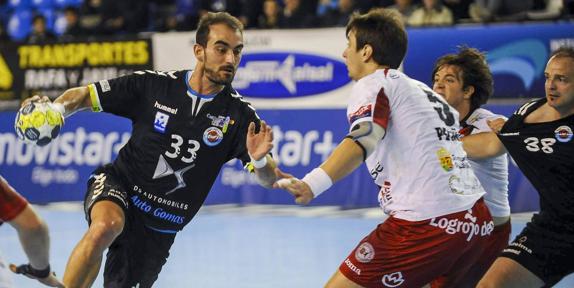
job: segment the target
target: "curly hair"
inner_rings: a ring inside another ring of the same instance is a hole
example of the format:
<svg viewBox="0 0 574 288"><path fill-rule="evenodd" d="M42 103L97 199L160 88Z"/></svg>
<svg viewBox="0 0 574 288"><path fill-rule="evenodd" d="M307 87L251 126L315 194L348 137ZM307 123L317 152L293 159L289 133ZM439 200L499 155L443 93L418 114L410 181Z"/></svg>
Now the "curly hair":
<svg viewBox="0 0 574 288"><path fill-rule="evenodd" d="M436 62L432 73L433 81L434 83L434 76L444 65L452 65L460 68L462 75L462 82L464 90L470 86L474 87L474 92L471 98L471 111L479 107L487 102L489 98L493 93L493 77L486 61L485 54L476 49L464 46L461 46L457 54L448 54L439 58Z"/></svg>

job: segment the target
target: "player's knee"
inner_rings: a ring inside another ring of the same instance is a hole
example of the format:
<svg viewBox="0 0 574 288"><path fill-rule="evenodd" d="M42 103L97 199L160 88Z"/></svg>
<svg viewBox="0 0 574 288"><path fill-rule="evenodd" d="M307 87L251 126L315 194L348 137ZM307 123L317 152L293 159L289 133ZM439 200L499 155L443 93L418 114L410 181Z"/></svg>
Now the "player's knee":
<svg viewBox="0 0 574 288"><path fill-rule="evenodd" d="M92 221L92 222L88 231L88 236L92 242L96 245L101 246L105 248L111 244L116 237L123 231L124 226L124 222L122 218L117 217L117 218L104 219Z"/></svg>
<svg viewBox="0 0 574 288"><path fill-rule="evenodd" d="M493 282L487 279L484 278L480 280L476 287L477 288L495 288L496 286Z"/></svg>

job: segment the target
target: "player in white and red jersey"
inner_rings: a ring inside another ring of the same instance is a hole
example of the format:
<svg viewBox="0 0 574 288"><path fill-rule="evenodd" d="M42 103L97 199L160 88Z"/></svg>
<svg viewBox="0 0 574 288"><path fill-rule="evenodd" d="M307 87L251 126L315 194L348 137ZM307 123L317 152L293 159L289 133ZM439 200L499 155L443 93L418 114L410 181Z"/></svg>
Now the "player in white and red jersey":
<svg viewBox="0 0 574 288"><path fill-rule="evenodd" d="M478 133L491 131L487 121L505 117L479 107L487 102L493 91L493 81L492 76L483 54L476 49L464 47L458 53L445 55L438 59L433 70L433 90L442 96L454 108L459 112L459 120L461 124L460 133L464 136ZM506 154L486 159L470 159L471 166L486 192L484 200L492 216L495 227L487 245L476 263L473 263L467 272L448 278L454 282L446 283L439 281L435 281L432 287L475 287L477 283L497 257L508 244L511 231L510 218L510 207L508 199L508 160Z"/></svg>
<svg viewBox="0 0 574 288"><path fill-rule="evenodd" d="M18 274L22 274L30 278L38 280L41 283L51 287L65 287L56 277L49 264L49 254L50 238L47 224L29 204L27 200L23 197L0 175L0 225L7 221L18 233L20 242L25 253L30 263L17 266L13 264L7 265L0 259L0 287L5 288L13 287L8 270Z"/></svg>
<svg viewBox="0 0 574 288"><path fill-rule="evenodd" d="M276 183L275 187L284 188L294 195L297 203L305 204L330 187L332 183L348 175L365 161L374 181L380 187L379 198L382 209L390 217L362 240L344 261L329 281L326 287L421 287L443 275L457 275L458 269L474 262L493 227L492 219L481 197L484 193L467 160L458 135L458 113L448 105L444 99L422 83L414 80L397 70L406 52L407 36L400 18L392 11L375 10L363 15L353 15L347 27L348 45L343 55L351 78L357 81L353 89L347 111L350 126L349 133L324 163L299 180L277 169L278 176L285 178Z"/></svg>

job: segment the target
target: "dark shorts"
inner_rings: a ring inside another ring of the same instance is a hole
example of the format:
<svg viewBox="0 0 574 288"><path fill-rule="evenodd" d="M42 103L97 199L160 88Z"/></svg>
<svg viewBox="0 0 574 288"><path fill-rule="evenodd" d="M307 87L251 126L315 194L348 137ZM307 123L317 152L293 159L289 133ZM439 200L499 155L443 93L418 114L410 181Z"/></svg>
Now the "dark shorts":
<svg viewBox="0 0 574 288"><path fill-rule="evenodd" d="M554 229L546 225L538 225L530 222L514 240L502 252L501 256L512 259L517 262L544 281L546 285L545 287L550 287L557 283L564 277L574 272L574 234L571 232L565 232L564 229Z"/></svg>
<svg viewBox="0 0 574 288"><path fill-rule="evenodd" d="M125 217L125 225L122 232L109 247L104 270L104 288L127 288L136 287L143 288L152 287L168 257L170 248L174 241L176 234L158 232L146 226L138 212L130 208L128 202L128 193L119 177L111 167L105 166L97 169L93 174L88 183L88 191L85 198L85 207L86 219L91 222L89 215L93 205L99 201L106 200L112 201L123 209Z"/></svg>
<svg viewBox="0 0 574 288"><path fill-rule="evenodd" d="M10 221L20 214L26 207L28 203L25 198L24 198L12 188L4 178L0 175L0 223Z"/></svg>
<svg viewBox="0 0 574 288"><path fill-rule="evenodd" d="M418 221L408 221L391 217L381 224L359 243L339 267L339 271L348 279L364 287L421 287L442 276L458 275L467 271L476 261L487 242L493 228L492 218L482 198L471 209L434 218L430 220Z"/></svg>

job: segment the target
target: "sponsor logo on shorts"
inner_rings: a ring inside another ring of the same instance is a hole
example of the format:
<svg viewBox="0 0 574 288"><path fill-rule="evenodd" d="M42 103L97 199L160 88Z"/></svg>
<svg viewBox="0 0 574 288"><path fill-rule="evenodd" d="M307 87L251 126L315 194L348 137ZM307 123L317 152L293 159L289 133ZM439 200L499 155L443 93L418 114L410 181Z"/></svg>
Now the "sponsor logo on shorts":
<svg viewBox="0 0 574 288"><path fill-rule="evenodd" d="M361 270L352 263L348 257L344 262L347 267L352 271L358 275L361 275Z"/></svg>
<svg viewBox="0 0 574 288"><path fill-rule="evenodd" d="M472 210L468 210L468 211L465 215L464 219L433 218L432 218L429 225L443 229L447 234L454 235L458 233L462 234L467 235L467 241L470 241L473 237L478 235L483 237L491 234L494 229L494 224L492 220L488 222L484 221L482 224L476 223L477 218L472 215ZM469 220L471 221L464 221Z"/></svg>
<svg viewBox="0 0 574 288"><path fill-rule="evenodd" d="M398 287L403 284L404 280L402 273L399 271L400 272L396 272L389 274L387 274L382 277L382 283L387 287Z"/></svg>
<svg viewBox="0 0 574 288"><path fill-rule="evenodd" d="M503 252L513 253L514 254L518 255L522 252L520 251L525 251L530 254L532 254L532 250L525 245L525 244L527 240L527 236L523 236L518 239L510 244L508 248L503 250ZM515 250L518 249L520 250Z"/></svg>
<svg viewBox="0 0 574 288"><path fill-rule="evenodd" d="M563 125L563 126L558 127L554 132L555 132L555 136L558 141L563 143L568 142L572 139L574 134L573 133L572 129L568 126Z"/></svg>
<svg viewBox="0 0 574 288"><path fill-rule="evenodd" d="M355 253L355 257L359 262L363 263L367 263L371 261L374 257L375 253L373 246L369 243L368 242L364 242L357 248Z"/></svg>

